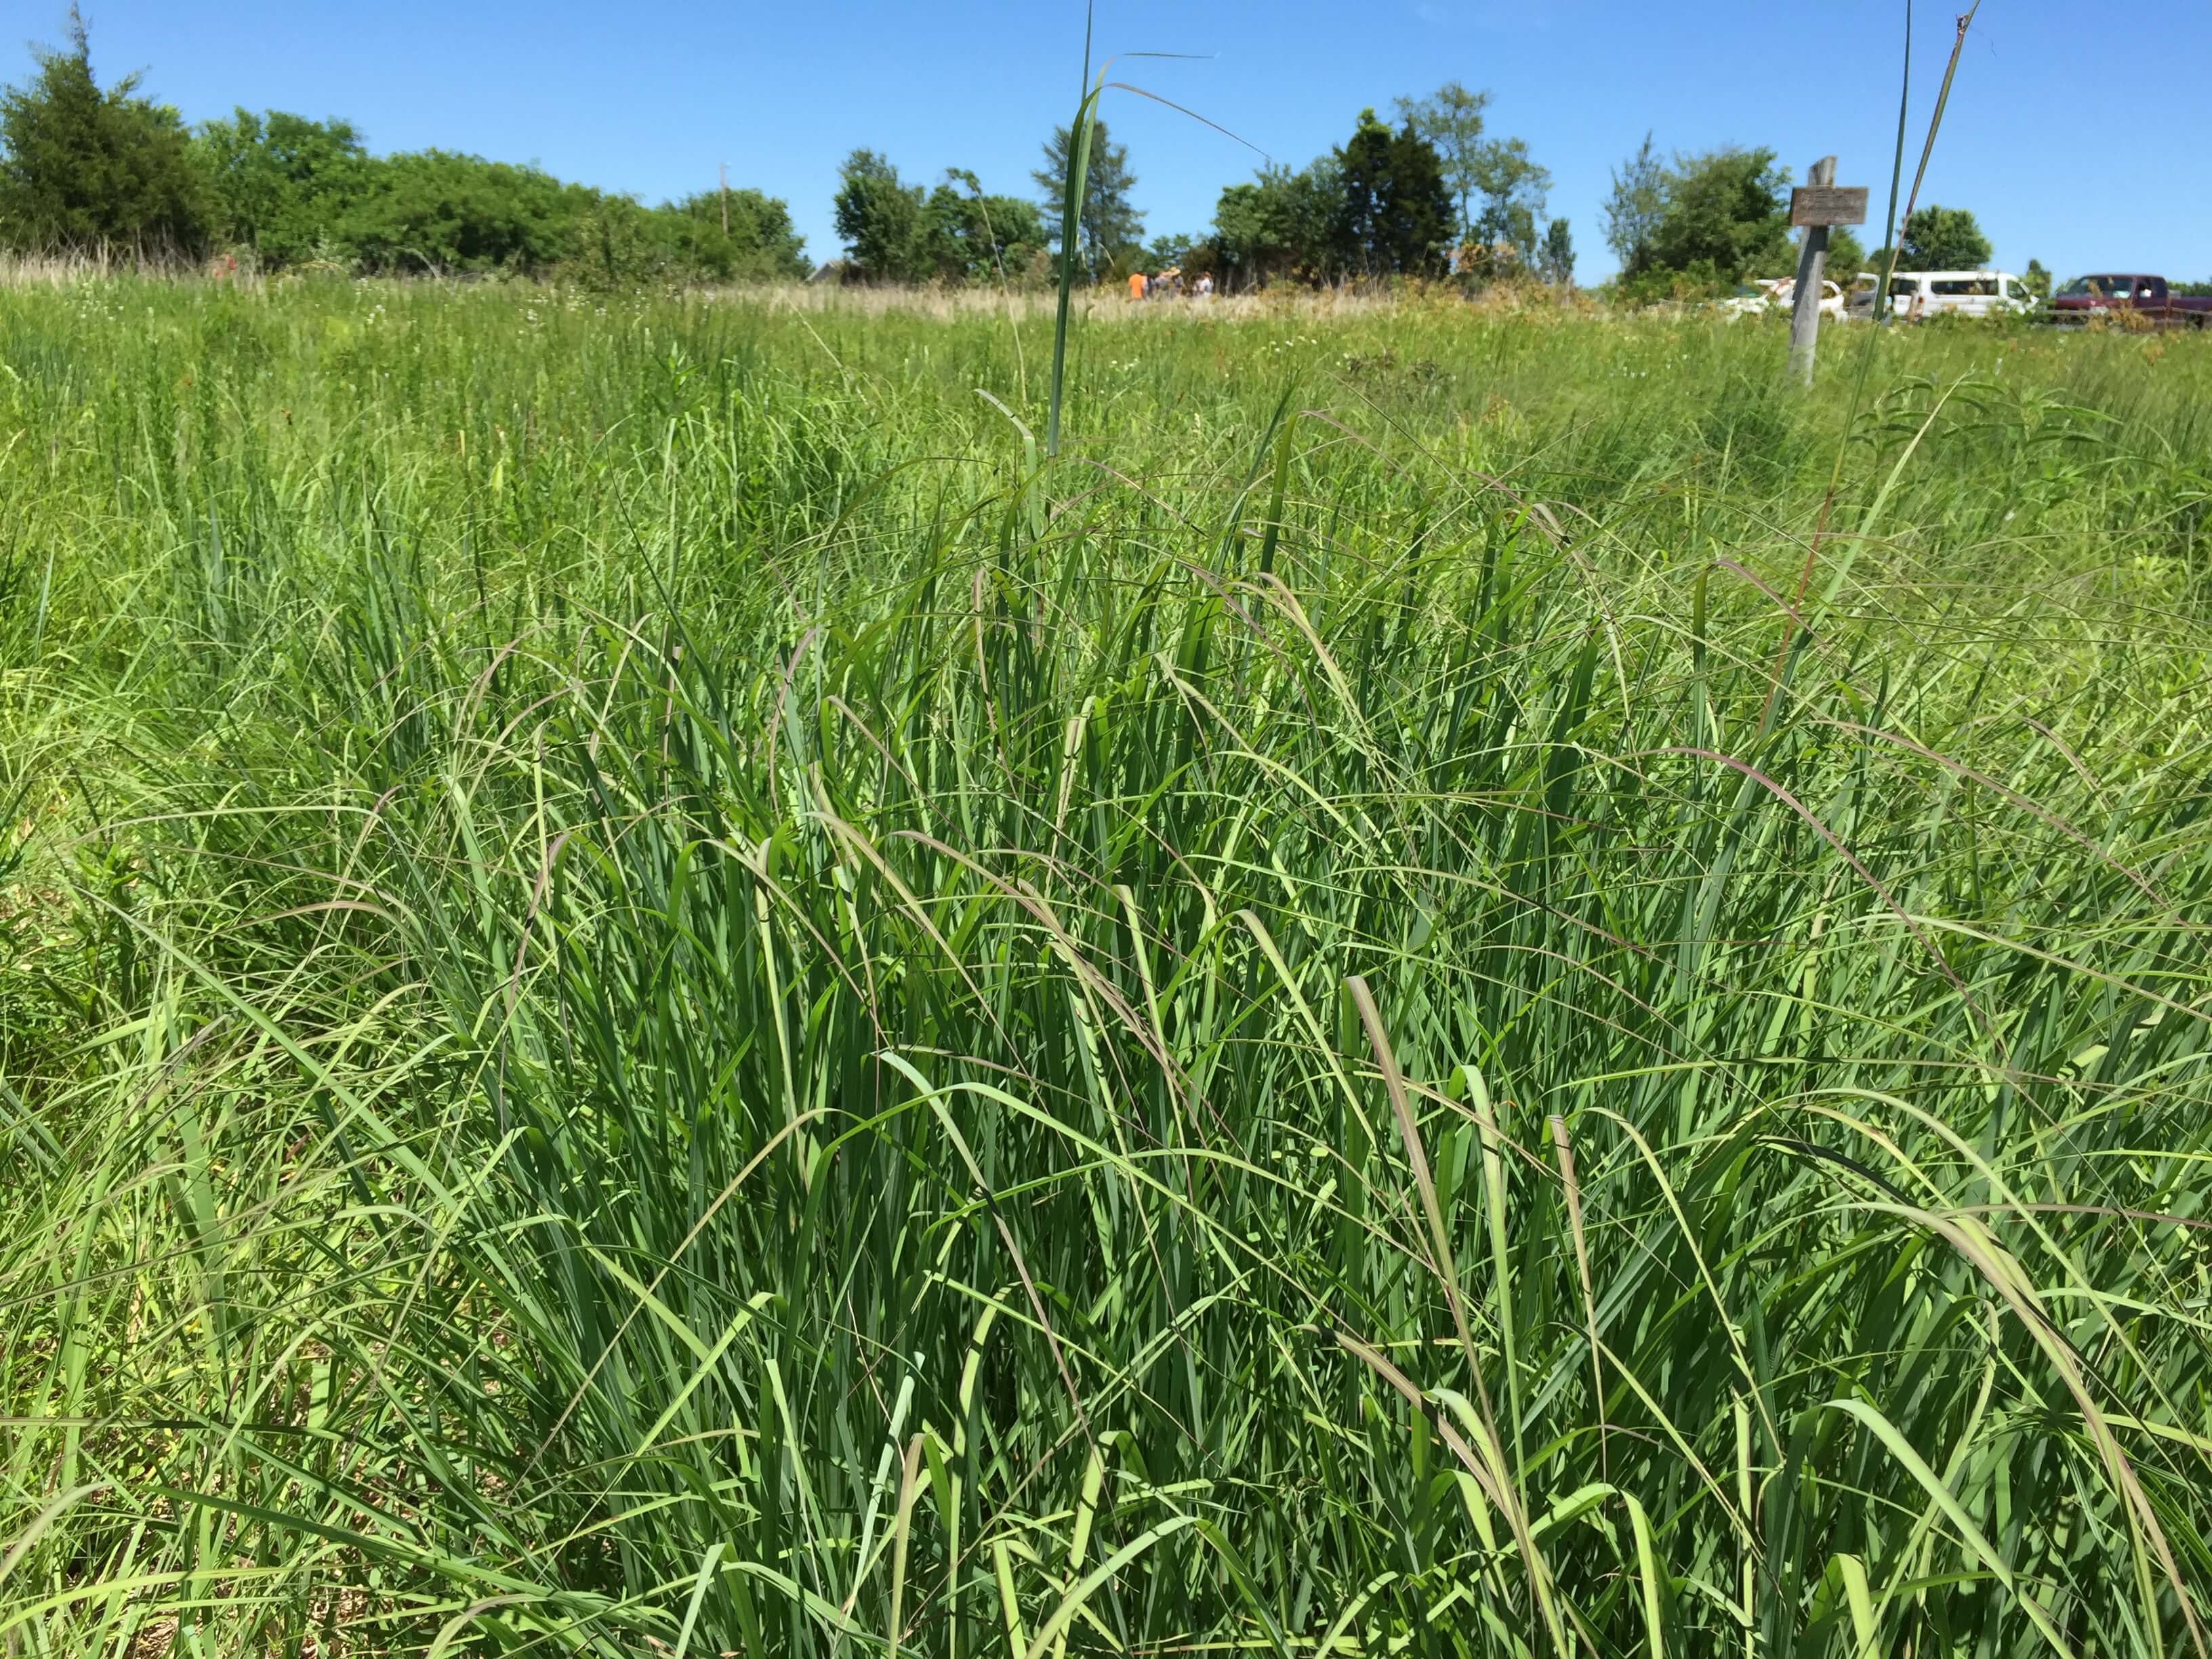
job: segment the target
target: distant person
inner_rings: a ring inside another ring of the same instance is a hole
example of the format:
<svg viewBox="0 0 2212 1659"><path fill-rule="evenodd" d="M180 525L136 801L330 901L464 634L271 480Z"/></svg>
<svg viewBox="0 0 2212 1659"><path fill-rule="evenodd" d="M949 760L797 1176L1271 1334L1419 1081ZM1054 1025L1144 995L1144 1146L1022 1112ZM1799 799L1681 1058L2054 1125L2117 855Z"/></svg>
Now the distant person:
<svg viewBox="0 0 2212 1659"><path fill-rule="evenodd" d="M1202 301L1210 301L1214 290L1213 283L1210 273L1202 273L1197 280L1194 291L1197 297Z"/></svg>
<svg viewBox="0 0 2212 1659"><path fill-rule="evenodd" d="M1143 301L1147 296L1150 283L1146 274L1141 270L1133 270L1128 278L1129 298L1133 301Z"/></svg>

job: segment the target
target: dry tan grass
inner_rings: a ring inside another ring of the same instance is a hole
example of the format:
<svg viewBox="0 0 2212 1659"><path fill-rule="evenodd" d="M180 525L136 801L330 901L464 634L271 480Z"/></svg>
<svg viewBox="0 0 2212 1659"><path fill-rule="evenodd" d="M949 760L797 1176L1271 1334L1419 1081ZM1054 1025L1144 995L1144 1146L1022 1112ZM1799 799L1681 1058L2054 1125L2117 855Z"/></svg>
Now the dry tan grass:
<svg viewBox="0 0 2212 1659"><path fill-rule="evenodd" d="M219 258L202 263L160 258L139 258L128 251L101 248L53 253L0 252L0 288L61 287L126 276L182 280L211 277L228 278L238 274L237 262Z"/></svg>
<svg viewBox="0 0 2212 1659"><path fill-rule="evenodd" d="M82 254L35 255L0 253L0 288L61 287L112 276L126 268L102 256Z"/></svg>
<svg viewBox="0 0 2212 1659"><path fill-rule="evenodd" d="M1446 286L1395 290L1372 284L1349 284L1316 289L1285 283L1255 293L1131 301L1118 287L1105 285L1078 292L1079 314L1090 321L1142 324L1205 318L1237 321L1279 318L1338 322L1435 305L1494 313L1540 312L1588 316L1603 312L1592 296L1529 284L1500 283L1470 297ZM775 313L819 315L908 317L948 322L981 317L1051 318L1057 296L1048 289L787 283L706 287L690 291L707 303L741 305ZM194 265L144 264L101 252L52 255L0 254L0 288L63 287L128 276L187 283L224 283L258 289L268 282L286 283L309 273L268 277L220 258ZM414 286L423 278L404 276L358 278L363 282Z"/></svg>
<svg viewBox="0 0 2212 1659"><path fill-rule="evenodd" d="M1211 317L1231 321L1283 317L1341 321L1431 305L1495 312L1557 311L1577 315L1597 315L1600 308L1590 296L1533 285L1498 284L1471 298L1444 287L1401 292L1365 284L1311 289L1285 284L1255 293L1132 301L1119 289L1103 287L1080 291L1076 297L1080 313L1090 321L1141 324ZM701 297L715 303L738 304L773 312L851 316L902 316L947 321L979 317L1050 318L1057 300L1051 291L1027 289L1004 291L988 286L963 289L790 283L726 287L700 290Z"/></svg>

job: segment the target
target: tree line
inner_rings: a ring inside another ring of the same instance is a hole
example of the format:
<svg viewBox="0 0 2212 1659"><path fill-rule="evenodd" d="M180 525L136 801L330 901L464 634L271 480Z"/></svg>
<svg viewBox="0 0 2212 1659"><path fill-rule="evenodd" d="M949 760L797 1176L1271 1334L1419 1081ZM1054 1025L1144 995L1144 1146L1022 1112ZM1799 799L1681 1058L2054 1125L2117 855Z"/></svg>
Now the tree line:
<svg viewBox="0 0 2212 1659"><path fill-rule="evenodd" d="M368 274L505 272L557 279L740 281L805 276L812 269L786 203L757 190L718 188L656 206L556 178L543 170L437 149L374 155L351 122L238 107L232 115L189 126L174 108L142 95L135 75L102 88L94 77L86 27L72 7L64 46L36 52L30 80L0 94L0 247L20 252L92 251L161 260L240 258L269 272L324 268ZM1364 110L1345 143L1300 169L1270 165L1225 191L1206 234L1145 238L1126 148L1094 128L1073 260L1092 281L1170 264L1213 271L1228 285L1527 271L1569 281L1574 257L1566 222L1540 217L1551 179L1521 140L1486 136L1486 94L1449 83L1427 100L1399 99L1395 126ZM834 203L842 276L858 281L1039 283L1055 280L1071 134L1063 127L1048 138L1034 180L1043 198L986 192L973 171L949 167L933 185L908 183L889 157L864 148L846 158Z"/></svg>
<svg viewBox="0 0 2212 1659"><path fill-rule="evenodd" d="M374 274L499 272L604 283L794 279L813 270L785 202L754 189L719 187L653 207L524 167L435 149L374 156L350 122L246 109L189 127L174 109L140 95L136 76L99 87L82 21L72 8L65 46L37 52L32 79L0 94L0 247L35 252L94 249L160 258L244 257L265 270L330 269ZM1522 140L1487 131L1489 94L1449 81L1429 96L1395 100L1395 122L1362 109L1345 141L1298 168L1272 162L1221 191L1211 223L1198 234L1146 237L1127 150L1094 124L1072 259L1089 281L1111 282L1138 270L1210 272L1224 289L1394 277L1572 283L1577 253L1567 220L1545 216L1551 178ZM833 206L842 278L865 282L1042 285L1056 279L1072 133L1063 126L1047 138L1033 179L1042 198L987 192L973 170L948 167L933 185L908 182L886 155L857 149L843 161ZM1787 174L1772 149L1730 148L1662 159L1649 137L1613 174L1603 234L1620 263L1615 291L1631 300L1693 297L1795 269ZM1897 251L1903 269L1980 269L1992 250L1970 211L1931 204L1909 217ZM1885 258L1844 228L1832 234L1828 266L1843 282ZM2049 275L2031 260L2027 275L2048 289Z"/></svg>
<svg viewBox="0 0 2212 1659"><path fill-rule="evenodd" d="M1607 240L1621 264L1616 291L1632 301L1698 297L1747 280L1793 276L1798 251L1787 214L1791 179L1772 149L1732 147L1662 159L1648 134L1637 152L1614 170L1605 211ZM1895 250L1895 269L1905 270L1974 270L1988 267L1993 246L1970 210L1930 204L1907 216ZM1850 227L1831 231L1826 270L1846 288L1861 271L1880 272L1893 257L1887 245L1869 254ZM2033 258L2022 275L2031 289L2047 297L2051 275Z"/></svg>
<svg viewBox="0 0 2212 1659"><path fill-rule="evenodd" d="M436 149L374 156L351 123L247 109L189 128L174 108L140 96L135 75L100 88L93 73L86 27L72 7L64 47L37 52L32 79L0 94L0 247L31 253L94 251L158 260L246 257L268 271L326 267L372 274L506 272L623 283L659 279L725 281L800 276L811 270L786 203L751 189L716 189L649 208L628 197L557 179L542 170Z"/></svg>
<svg viewBox="0 0 2212 1659"><path fill-rule="evenodd" d="M1170 268L1212 273L1228 289L1286 281L1321 283L1389 276L1493 277L1519 272L1563 283L1571 279L1574 255L1568 222L1541 217L1551 179L1520 139L1486 137L1483 115L1490 96L1451 82L1425 99L1397 99L1395 126L1363 109L1346 142L1299 169L1271 163L1222 191L1212 224L1200 234L1163 234L1147 242L1127 153L1103 121L1092 124L1073 258L1085 277L1099 282ZM1042 165L1031 174L1042 202L983 193L971 173L951 168L933 189L905 183L890 161L872 149L854 150L843 165L835 207L848 276L868 282L1054 279L1073 134L1061 126L1043 143Z"/></svg>

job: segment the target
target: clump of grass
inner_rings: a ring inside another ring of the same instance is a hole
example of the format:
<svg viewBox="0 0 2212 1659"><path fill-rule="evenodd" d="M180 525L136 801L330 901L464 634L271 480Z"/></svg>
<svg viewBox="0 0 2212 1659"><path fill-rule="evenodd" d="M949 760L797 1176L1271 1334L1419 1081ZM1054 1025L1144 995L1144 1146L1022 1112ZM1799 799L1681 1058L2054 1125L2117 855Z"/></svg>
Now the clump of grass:
<svg viewBox="0 0 2212 1659"><path fill-rule="evenodd" d="M1773 341L1739 331L1429 313L1196 319L1069 345L1085 388L1044 479L1006 415L1035 424L1006 322L366 288L245 295L131 285L0 296L9 498L30 504L4 554L4 1060L0 1626L23 1653L1166 1652L2165 1654L2193 1650L2206 1582L2206 823L2201 465L2151 436L2200 417L2212 356L2173 345L1944 332L1875 342L1870 414L1765 394ZM1841 442L1848 446L1808 623L1777 686L1772 643Z"/></svg>

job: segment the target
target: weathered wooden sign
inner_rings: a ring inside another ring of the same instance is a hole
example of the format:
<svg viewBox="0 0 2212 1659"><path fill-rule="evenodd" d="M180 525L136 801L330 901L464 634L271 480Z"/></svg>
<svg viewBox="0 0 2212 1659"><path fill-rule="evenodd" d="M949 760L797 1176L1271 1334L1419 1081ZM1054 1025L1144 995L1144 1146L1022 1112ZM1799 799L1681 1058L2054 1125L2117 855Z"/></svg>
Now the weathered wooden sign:
<svg viewBox="0 0 2212 1659"><path fill-rule="evenodd" d="M1862 224L1866 222L1869 191L1866 187L1802 186L1792 191L1790 222L1794 228L1817 228Z"/></svg>
<svg viewBox="0 0 2212 1659"><path fill-rule="evenodd" d="M1863 223L1867 190L1835 188L1836 157L1822 156L1808 172L1808 185L1793 190L1791 223L1803 227L1798 268L1794 287L1789 363L1791 374L1807 386L1812 384L1820 309L1825 290L1825 268L1830 225Z"/></svg>

